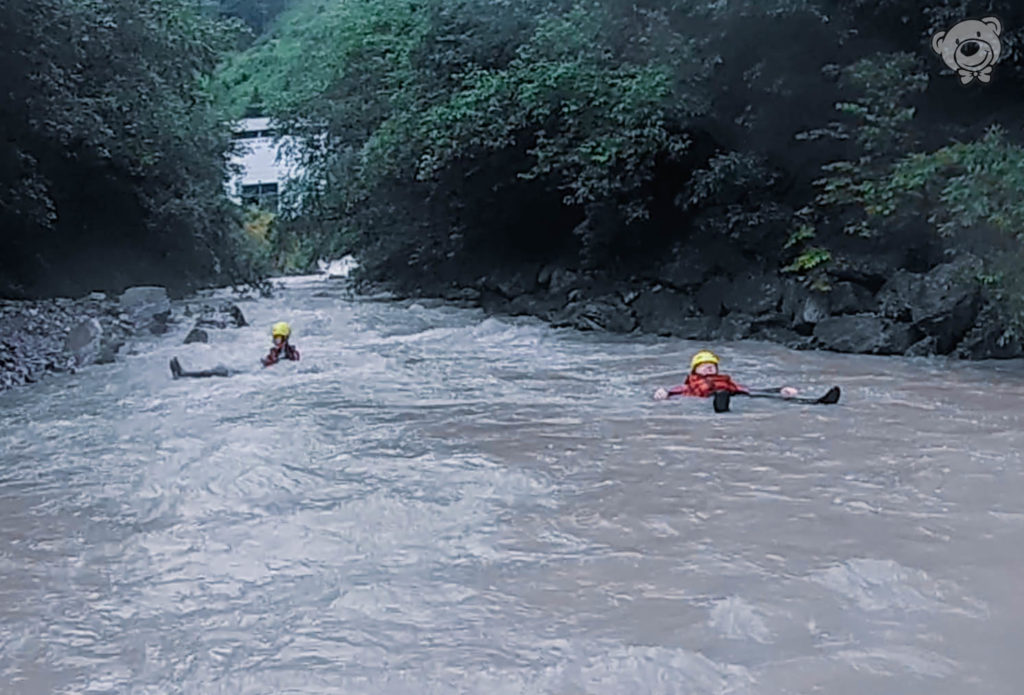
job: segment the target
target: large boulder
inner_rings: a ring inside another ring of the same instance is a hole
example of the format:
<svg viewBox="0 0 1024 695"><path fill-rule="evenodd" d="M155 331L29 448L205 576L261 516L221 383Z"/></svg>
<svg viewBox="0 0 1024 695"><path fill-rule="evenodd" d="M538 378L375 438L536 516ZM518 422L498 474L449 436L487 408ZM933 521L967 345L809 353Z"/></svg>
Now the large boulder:
<svg viewBox="0 0 1024 695"><path fill-rule="evenodd" d="M201 328L195 327L189 333L184 340L184 344L199 343L208 343L209 337L207 332Z"/></svg>
<svg viewBox="0 0 1024 695"><path fill-rule="evenodd" d="M125 342L126 330L115 324L110 324L105 328L97 318L88 318L77 323L69 332L65 341L65 350L72 355L75 365L82 366L93 364L105 364L113 362L118 352Z"/></svg>
<svg viewBox="0 0 1024 695"><path fill-rule="evenodd" d="M481 297L481 293L478 289L470 287L448 287L442 295L445 300L456 302L466 302L470 303L478 301Z"/></svg>
<svg viewBox="0 0 1024 695"><path fill-rule="evenodd" d="M990 305L986 305L980 311L976 318L974 326L970 329L956 347L955 353L958 357L973 359L987 359L992 358L1003 359L1016 358L1024 356L1024 347L1020 339L1012 339L1006 336L1006 327L1005 323L996 310Z"/></svg>
<svg viewBox="0 0 1024 695"><path fill-rule="evenodd" d="M165 288L160 286L137 286L126 289L121 295L119 300L121 311L128 315L129 319L137 325L148 325L153 318L158 315L169 314L171 307L170 301Z"/></svg>
<svg viewBox="0 0 1024 695"><path fill-rule="evenodd" d="M98 354L95 359L95 364L104 364L113 363L120 348L124 346L125 340L120 335L106 335L103 340Z"/></svg>
<svg viewBox="0 0 1024 695"><path fill-rule="evenodd" d="M103 329L99 321L95 318L89 318L77 323L68 334L65 345L67 351L73 355L75 362L79 367L95 363L103 346Z"/></svg>
<svg viewBox="0 0 1024 695"><path fill-rule="evenodd" d="M921 283L921 274L911 273L902 269L894 272L878 292L879 312L885 317L901 321L911 321L911 304L918 288Z"/></svg>
<svg viewBox="0 0 1024 695"><path fill-rule="evenodd" d="M665 284L678 289L689 289L700 285L706 278L709 270L707 264L700 254L685 252L678 248L672 255L672 259L659 268L656 275L657 279Z"/></svg>
<svg viewBox="0 0 1024 695"><path fill-rule="evenodd" d="M814 326L830 316L831 312L830 303L830 298L826 293L814 291L808 293L797 316L794 317L794 323L798 326Z"/></svg>
<svg viewBox="0 0 1024 695"><path fill-rule="evenodd" d="M724 314L727 301L732 289L732 283L726 278L722 276L717 276L711 278L700 287L695 296L696 305L702 314L711 317L718 317Z"/></svg>
<svg viewBox="0 0 1024 695"><path fill-rule="evenodd" d="M240 308L234 304L228 304L226 310L235 327L246 327L248 324Z"/></svg>
<svg viewBox="0 0 1024 695"><path fill-rule="evenodd" d="M740 313L732 313L721 319L717 332L720 339L728 341L735 340L740 340L750 335L753 329L754 323L754 317L748 314Z"/></svg>
<svg viewBox="0 0 1024 695"><path fill-rule="evenodd" d="M936 337L939 354L948 354L975 322L980 306L981 286L978 277L983 268L982 261L973 257L966 257L952 263L941 264L930 271L924 276L920 291L911 313L913 322L926 333Z"/></svg>
<svg viewBox="0 0 1024 695"><path fill-rule="evenodd" d="M933 336L926 336L913 344L906 350L905 355L909 357L922 357L935 355L937 352L937 339Z"/></svg>
<svg viewBox="0 0 1024 695"><path fill-rule="evenodd" d="M974 324L980 305L980 283L977 277L983 267L981 261L969 254L953 262L941 264L926 273L920 274L898 271L879 291L879 304L884 315L895 319L908 321L925 334L936 337L936 351L940 354L948 354Z"/></svg>
<svg viewBox="0 0 1024 695"><path fill-rule="evenodd" d="M564 305L561 301L548 295L539 296L527 294L518 296L510 300L505 307L504 312L512 316L527 315L543 318L549 317Z"/></svg>
<svg viewBox="0 0 1024 695"><path fill-rule="evenodd" d="M875 311L877 307L877 303L872 293L865 287L856 283L845 281L841 281L834 284L828 294L829 313L836 315L846 314L867 313Z"/></svg>
<svg viewBox="0 0 1024 695"><path fill-rule="evenodd" d="M506 270L498 269L481 279L480 284L480 289L494 291L508 299L512 299L518 296L531 293L537 288L539 272L537 267L527 269Z"/></svg>
<svg viewBox="0 0 1024 695"><path fill-rule="evenodd" d="M247 322L241 310L237 305L225 301L214 304L205 304L200 307L198 313L199 315L195 323L195 328L209 328L224 329L230 326L238 328L248 326Z"/></svg>
<svg viewBox="0 0 1024 695"><path fill-rule="evenodd" d="M553 294L563 294L567 293L572 289L578 286L579 282L579 276L577 272L553 265L543 267L538 273L537 278L537 283L542 286L546 286L549 292Z"/></svg>
<svg viewBox="0 0 1024 695"><path fill-rule="evenodd" d="M848 250L834 253L829 265L829 272L831 276L841 281L849 281L865 287L872 291L876 291L886 283L892 275L892 269L901 267L904 253L896 249L891 249L883 251L862 249L858 251Z"/></svg>
<svg viewBox="0 0 1024 695"><path fill-rule="evenodd" d="M488 314L501 314L507 311L510 301L505 295L494 291L483 289L478 303L481 309Z"/></svg>
<svg viewBox="0 0 1024 695"><path fill-rule="evenodd" d="M780 306L781 317L786 322L793 322L802 310L803 305L809 291L802 283L789 279L781 280L782 294L782 298Z"/></svg>
<svg viewBox="0 0 1024 695"><path fill-rule="evenodd" d="M693 303L691 297L667 288L642 291L631 303L634 312L640 329L645 332L661 335L673 335L679 321L693 314Z"/></svg>
<svg viewBox="0 0 1024 695"><path fill-rule="evenodd" d="M744 274L735 279L725 299L726 309L730 312L739 312L755 316L759 316L779 310L783 297L783 287L782 282L777 276L768 274Z"/></svg>
<svg viewBox="0 0 1024 695"><path fill-rule="evenodd" d="M555 314L552 321L553 325L560 327L571 327L581 330L605 330L617 333L628 333L636 327L636 320L632 314L629 307L616 297L573 302Z"/></svg>
<svg viewBox="0 0 1024 695"><path fill-rule="evenodd" d="M754 329L748 337L750 339L784 345L792 349L803 350L812 348L814 344L813 337L802 335L791 329L776 325L765 325Z"/></svg>
<svg viewBox="0 0 1024 695"><path fill-rule="evenodd" d="M718 338L720 325L722 320L718 317L704 316L696 317L682 317L677 319L671 327L670 335L689 340L712 340Z"/></svg>
<svg viewBox="0 0 1024 695"><path fill-rule="evenodd" d="M829 350L848 353L889 354L902 354L914 343L918 336L912 326L872 314L853 314L826 318L815 325L813 333L814 338L818 345Z"/></svg>

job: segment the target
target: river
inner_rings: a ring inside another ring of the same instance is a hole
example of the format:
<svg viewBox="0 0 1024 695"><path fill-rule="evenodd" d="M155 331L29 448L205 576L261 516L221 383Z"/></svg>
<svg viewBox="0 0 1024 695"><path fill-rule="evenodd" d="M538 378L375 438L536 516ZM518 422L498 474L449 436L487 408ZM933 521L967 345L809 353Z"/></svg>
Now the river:
<svg viewBox="0 0 1024 695"><path fill-rule="evenodd" d="M212 333L211 345L183 346L184 324L171 336L144 342L117 362L0 395L0 692L7 694L474 693L641 694L1018 694L1024 682L1024 470L1021 463L1024 366L1020 361L979 363L801 352L752 341L716 345L726 371L748 386L791 384L815 395L838 383L845 393L837 407L736 398L731 413L716 415L706 399L651 400L655 387L679 383L698 344L672 339L585 334L433 303L350 297L339 282L297 277L272 298L241 304L252 327ZM303 360L260 370L271 322L290 320ZM167 364L176 354L187 370L224 363L247 371L227 379L171 380Z"/></svg>

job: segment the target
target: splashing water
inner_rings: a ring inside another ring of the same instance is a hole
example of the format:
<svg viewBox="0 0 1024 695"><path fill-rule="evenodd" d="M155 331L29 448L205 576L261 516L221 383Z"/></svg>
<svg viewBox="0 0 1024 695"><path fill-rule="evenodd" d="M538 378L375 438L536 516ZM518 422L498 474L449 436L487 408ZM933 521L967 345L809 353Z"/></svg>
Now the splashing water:
<svg viewBox="0 0 1024 695"><path fill-rule="evenodd" d="M335 283L292 278L276 298L244 305L253 327L215 333L209 346L154 340L118 362L0 396L0 691L7 693L632 693L1017 693L1023 680L1024 560L1024 474L1020 459L1024 367L1018 362L980 364L797 352L752 341L721 346L724 369L749 386L793 384L810 394L841 384L844 402L828 407L734 399L732 414L715 415L705 399L651 401L654 387L678 383L696 344L683 341L578 334L429 303L353 300ZM290 320L303 361L261 370L267 325ZM221 363L244 371L233 378L171 381L167 363L175 354L189 370Z"/></svg>

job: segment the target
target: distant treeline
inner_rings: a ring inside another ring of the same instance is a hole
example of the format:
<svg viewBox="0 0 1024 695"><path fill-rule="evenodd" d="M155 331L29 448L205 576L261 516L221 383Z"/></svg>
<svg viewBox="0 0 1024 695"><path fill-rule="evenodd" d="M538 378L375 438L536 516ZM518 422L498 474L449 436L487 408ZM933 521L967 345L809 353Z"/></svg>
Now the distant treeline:
<svg viewBox="0 0 1024 695"><path fill-rule="evenodd" d="M1019 128L1024 116L1024 5L1014 2L875 0L738 0L727 2L668 0L6 0L0 14L0 294L53 293L146 280L175 286L255 280L269 265L302 267L320 256L355 250L367 277L462 281L490 266L542 261L593 273L629 275L697 240L730 243L752 264L777 268L827 288L831 269L850 240L920 251L920 271L949 251L969 250L985 259L990 299L1009 315L1021 316L1024 160ZM305 143L302 214L287 221L256 218L247 237L240 212L224 197L229 119L248 112L269 114ZM990 82L964 85L931 49L931 36L964 18L1000 18L1002 55Z"/></svg>
<svg viewBox="0 0 1024 695"><path fill-rule="evenodd" d="M299 254L359 251L367 277L451 278L454 283L493 264L549 260L590 272L629 274L692 239L729 240L755 263L768 264L827 288L830 266L850 239L921 250L918 271L937 261L946 250L969 249L985 258L992 300L1008 311L1021 295L1020 242L1024 229L1024 152L1017 127L1024 117L1024 5L1014 2L887 0L742 0L727 2L607 0L299 0L277 26L221 72L221 93L236 110L258 107L307 139L309 182L306 213L273 238ZM989 84L964 85L931 49L931 35L966 18L1000 18L1002 57Z"/></svg>
<svg viewBox="0 0 1024 695"><path fill-rule="evenodd" d="M214 70L239 40L240 22L222 21L192 0L4 0L0 10L0 295L21 296L82 293L91 289L114 289L138 282L157 282L181 289L205 282L244 282L258 277L246 251L238 213L225 197L224 186L230 135L224 114L215 107L209 86Z"/></svg>

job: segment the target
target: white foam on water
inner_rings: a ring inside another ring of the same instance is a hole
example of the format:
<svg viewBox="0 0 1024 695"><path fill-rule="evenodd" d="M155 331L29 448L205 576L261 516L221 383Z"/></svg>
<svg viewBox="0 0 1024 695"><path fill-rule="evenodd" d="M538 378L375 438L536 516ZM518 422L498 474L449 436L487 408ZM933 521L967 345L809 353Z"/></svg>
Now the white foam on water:
<svg viewBox="0 0 1024 695"><path fill-rule="evenodd" d="M890 692L906 695L1016 694L1024 677L1019 651L1022 504L1024 497L1022 376L1010 368L799 352L760 343L733 343L722 354L729 372L753 386L791 380L808 390L839 382L844 402L827 408L763 401L740 404L725 418L700 399L652 402L653 388L682 380L694 342L555 331L531 319L499 319L429 301L347 300L345 285L321 274L284 280L273 298L241 302L250 327L212 331L208 346L184 347L185 324L114 362L0 397L0 691L62 693L580 693L776 694ZM302 361L261 368L273 321L291 322ZM189 370L222 363L242 372L228 379L171 380L167 361L176 354Z"/></svg>

